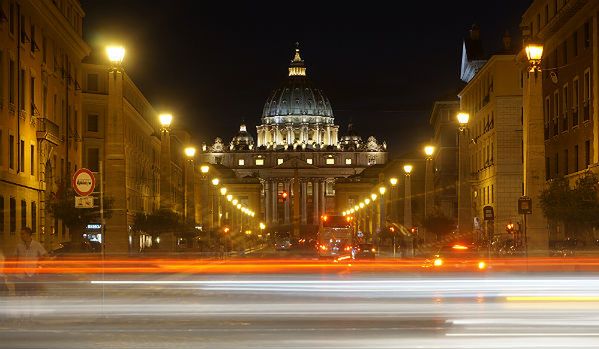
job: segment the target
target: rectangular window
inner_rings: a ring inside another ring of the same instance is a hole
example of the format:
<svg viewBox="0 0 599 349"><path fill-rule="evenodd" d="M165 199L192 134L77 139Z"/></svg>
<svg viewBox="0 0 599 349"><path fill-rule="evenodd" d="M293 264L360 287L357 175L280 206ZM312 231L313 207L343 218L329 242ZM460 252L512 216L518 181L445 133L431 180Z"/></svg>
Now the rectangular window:
<svg viewBox="0 0 599 349"><path fill-rule="evenodd" d="M494 203L494 185L491 185L491 189L490 193L491 197L491 204Z"/></svg>
<svg viewBox="0 0 599 349"><path fill-rule="evenodd" d="M584 74L583 85L583 120L586 121L590 120L590 104L591 88L591 84L590 69L587 69Z"/></svg>
<svg viewBox="0 0 599 349"><path fill-rule="evenodd" d="M34 233L36 232L37 226L37 207L36 202L31 201L31 228Z"/></svg>
<svg viewBox="0 0 599 349"><path fill-rule="evenodd" d="M97 148L88 148L87 151L87 167L93 172L98 172L99 170L99 149Z"/></svg>
<svg viewBox="0 0 599 349"><path fill-rule="evenodd" d="M590 141L588 140L586 141L585 142L585 165L584 169L587 169L590 164Z"/></svg>
<svg viewBox="0 0 599 349"><path fill-rule="evenodd" d="M557 152L555 155L555 172L554 172L556 177L559 177L559 155Z"/></svg>
<svg viewBox="0 0 599 349"><path fill-rule="evenodd" d="M15 31L16 23L16 10L14 2L12 2L10 3L9 14L9 30L10 34L14 35Z"/></svg>
<svg viewBox="0 0 599 349"><path fill-rule="evenodd" d="M258 166L263 166L264 164L264 159L256 159L255 161L255 165Z"/></svg>
<svg viewBox="0 0 599 349"><path fill-rule="evenodd" d="M351 165L352 163L352 159L348 158L345 159L345 164L347 165Z"/></svg>
<svg viewBox="0 0 599 349"><path fill-rule="evenodd" d="M584 25L583 29L584 33L583 41L584 45L584 48L586 48L590 47L590 26L589 22L586 22Z"/></svg>
<svg viewBox="0 0 599 349"><path fill-rule="evenodd" d="M563 131L567 131L569 127L568 122L568 99L569 95L568 90L568 86L567 84L563 86L562 101L562 129Z"/></svg>
<svg viewBox="0 0 599 349"><path fill-rule="evenodd" d="M27 203L25 200L21 200L21 228L27 227Z"/></svg>
<svg viewBox="0 0 599 349"><path fill-rule="evenodd" d="M18 95L19 101L19 107L18 112L21 113L21 111L25 111L25 103L24 99L25 91L25 79L26 73L24 69L21 69L19 75L20 80L19 97Z"/></svg>
<svg viewBox="0 0 599 349"><path fill-rule="evenodd" d="M27 35L25 29L26 19L24 15L21 15L20 20L20 40L22 44L24 44L26 43Z"/></svg>
<svg viewBox="0 0 599 349"><path fill-rule="evenodd" d="M20 143L19 165L18 168L19 168L19 172L25 172L25 144L24 140L21 140Z"/></svg>
<svg viewBox="0 0 599 349"><path fill-rule="evenodd" d="M563 56L563 64L567 64L568 62L568 49L567 40L565 40L562 46L563 46L563 52L562 50Z"/></svg>
<svg viewBox="0 0 599 349"><path fill-rule="evenodd" d="M9 200L9 208L10 230L10 234L14 234L16 231L16 199L12 196Z"/></svg>
<svg viewBox="0 0 599 349"><path fill-rule="evenodd" d="M36 41L36 36L35 27L32 23L30 29L30 47L31 53L33 53L39 49L37 46Z"/></svg>
<svg viewBox="0 0 599 349"><path fill-rule="evenodd" d="M546 167L546 180L549 180L551 178L550 163L550 158L548 157L546 157L546 163L545 161Z"/></svg>
<svg viewBox="0 0 599 349"><path fill-rule="evenodd" d="M35 149L34 145L30 145L30 173L33 177L34 174L35 166Z"/></svg>
<svg viewBox="0 0 599 349"><path fill-rule="evenodd" d="M238 161L238 165L240 166L244 166L245 164L245 160L243 159L239 159Z"/></svg>
<svg viewBox="0 0 599 349"><path fill-rule="evenodd" d="M572 96L572 106L573 114L572 118L573 122L573 126L577 126L579 123L579 107L579 81L577 76L573 81Z"/></svg>
<svg viewBox="0 0 599 349"><path fill-rule="evenodd" d="M573 42L573 51L574 57L577 57L578 55L578 33L576 30L573 34L572 40Z"/></svg>
<svg viewBox="0 0 599 349"><path fill-rule="evenodd" d="M277 165L279 165L283 163L284 161L284 159L280 158L279 158L277 160Z"/></svg>
<svg viewBox="0 0 599 349"><path fill-rule="evenodd" d="M4 198L1 194L0 197L0 235L2 235L4 233L5 229L5 219L4 202Z"/></svg>
<svg viewBox="0 0 599 349"><path fill-rule="evenodd" d="M35 113L36 108L35 101L35 78L31 76L30 81L30 115L33 116L37 113Z"/></svg>
<svg viewBox="0 0 599 349"><path fill-rule="evenodd" d="M99 90L98 85L98 74L88 74L87 77L87 90L91 91L96 92Z"/></svg>
<svg viewBox="0 0 599 349"><path fill-rule="evenodd" d="M574 170L575 172L579 171L579 147L580 146L576 145L574 147Z"/></svg>
<svg viewBox="0 0 599 349"><path fill-rule="evenodd" d="M9 168L14 170L15 166L14 168L14 137L15 136L11 135L9 137Z"/></svg>
<svg viewBox="0 0 599 349"><path fill-rule="evenodd" d="M42 61L45 65L47 62L47 50L48 52L47 38L44 36L42 39Z"/></svg>
<svg viewBox="0 0 599 349"><path fill-rule="evenodd" d="M306 163L311 164L313 164L313 159L312 158L308 158L307 160L306 158Z"/></svg>
<svg viewBox="0 0 599 349"><path fill-rule="evenodd" d="M568 151L566 148L564 151L564 173L566 176L569 172L568 155Z"/></svg>
<svg viewBox="0 0 599 349"><path fill-rule="evenodd" d="M14 106L15 102L15 97L16 75L16 68L15 61L11 59L9 63L9 103L13 104Z"/></svg>
<svg viewBox="0 0 599 349"><path fill-rule="evenodd" d="M326 160L326 164L329 165L334 165L335 163L335 159L333 158L327 158Z"/></svg>
<svg viewBox="0 0 599 349"><path fill-rule="evenodd" d="M88 114L87 117L87 131L92 132L97 132L99 131L98 122L98 118L99 118L97 114Z"/></svg>

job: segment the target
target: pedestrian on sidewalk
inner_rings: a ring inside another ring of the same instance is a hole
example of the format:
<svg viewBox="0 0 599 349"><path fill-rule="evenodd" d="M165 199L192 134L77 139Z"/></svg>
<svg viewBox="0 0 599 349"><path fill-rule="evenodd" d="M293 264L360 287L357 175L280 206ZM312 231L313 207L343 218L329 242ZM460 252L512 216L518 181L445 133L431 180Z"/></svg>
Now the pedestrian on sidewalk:
<svg viewBox="0 0 599 349"><path fill-rule="evenodd" d="M39 261L47 257L47 253L44 247L37 241L33 239L33 232L31 228L27 227L23 227L20 232L21 242L16 246L15 256L17 263L17 267L22 269L22 272L16 274L15 287L15 295L19 296L32 296L38 294L41 289L37 275L38 275Z"/></svg>

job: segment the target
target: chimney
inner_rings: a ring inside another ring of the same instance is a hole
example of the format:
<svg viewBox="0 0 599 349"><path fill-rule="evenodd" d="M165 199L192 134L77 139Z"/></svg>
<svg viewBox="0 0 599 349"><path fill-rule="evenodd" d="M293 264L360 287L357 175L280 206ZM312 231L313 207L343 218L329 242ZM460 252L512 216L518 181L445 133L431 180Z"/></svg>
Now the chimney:
<svg viewBox="0 0 599 349"><path fill-rule="evenodd" d="M479 40L480 38L480 30L477 24L473 24L470 30L470 39L473 40Z"/></svg>
<svg viewBox="0 0 599 349"><path fill-rule="evenodd" d="M503 36L503 41L504 49L507 51L511 51L512 47L511 46L511 36L507 28Z"/></svg>

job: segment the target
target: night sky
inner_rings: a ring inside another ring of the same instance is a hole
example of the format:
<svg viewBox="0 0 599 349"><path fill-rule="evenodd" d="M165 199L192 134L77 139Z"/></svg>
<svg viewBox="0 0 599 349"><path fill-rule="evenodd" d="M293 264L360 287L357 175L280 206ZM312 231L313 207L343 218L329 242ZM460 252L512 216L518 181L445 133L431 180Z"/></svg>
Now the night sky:
<svg viewBox="0 0 599 349"><path fill-rule="evenodd" d="M271 91L285 82L295 43L299 41L308 76L331 100L336 120L343 135L350 119L363 138L373 134L380 140L386 140L394 157L413 150L425 143L433 135L428 123L433 102L441 97L455 95L463 85L459 79L462 40L474 22L480 26L485 50L488 54L500 48L503 32L509 28L515 43L519 43L518 26L522 13L531 4L529 0L469 1L370 1L353 4L348 1L246 1L242 2L158 0L83 0L85 38L94 51L91 60L98 62L104 59L104 45L116 41L127 48L124 67L157 111L170 110L176 118L174 126L190 130L198 145L202 142L211 143L217 135L227 142L235 135L241 122L255 135L264 103Z"/></svg>

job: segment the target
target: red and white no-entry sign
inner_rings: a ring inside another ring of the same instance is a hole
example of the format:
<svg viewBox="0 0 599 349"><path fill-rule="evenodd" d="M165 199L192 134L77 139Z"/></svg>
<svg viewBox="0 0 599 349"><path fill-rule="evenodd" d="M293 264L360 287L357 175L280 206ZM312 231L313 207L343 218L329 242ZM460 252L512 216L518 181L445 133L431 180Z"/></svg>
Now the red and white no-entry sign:
<svg viewBox="0 0 599 349"><path fill-rule="evenodd" d="M93 173L88 169L84 168L79 168L74 174L72 178L72 186L76 193L81 196L87 196L94 192L95 186L95 177Z"/></svg>

